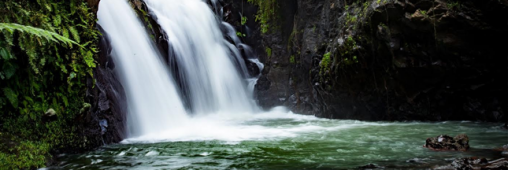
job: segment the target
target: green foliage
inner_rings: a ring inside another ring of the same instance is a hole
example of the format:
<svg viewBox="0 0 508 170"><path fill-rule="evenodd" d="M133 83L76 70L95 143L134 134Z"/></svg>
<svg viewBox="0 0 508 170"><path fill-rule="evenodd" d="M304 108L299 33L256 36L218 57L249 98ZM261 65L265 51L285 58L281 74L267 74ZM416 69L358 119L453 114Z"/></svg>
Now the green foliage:
<svg viewBox="0 0 508 170"><path fill-rule="evenodd" d="M241 25L245 25L247 21L247 17L246 16L242 16L241 21Z"/></svg>
<svg viewBox="0 0 508 170"><path fill-rule="evenodd" d="M341 55L344 56L352 54L355 49L357 48L357 44L356 42L353 38L353 36L348 36L343 46L342 45L340 52L341 50Z"/></svg>
<svg viewBox="0 0 508 170"><path fill-rule="evenodd" d="M49 144L41 142L22 141L17 145L13 147L9 147L1 146L2 149L7 151L5 152L0 152L0 168L11 169L19 169L27 167L32 167L41 168L45 164L46 158L49 154L49 150L50 148Z"/></svg>
<svg viewBox="0 0 508 170"><path fill-rule="evenodd" d="M455 1L453 2L449 2L447 3L447 7L450 9L460 10L462 8L462 4L459 3L459 1Z"/></svg>
<svg viewBox="0 0 508 170"><path fill-rule="evenodd" d="M0 149L0 169L4 168L6 161L8 169L42 167L48 152L51 148L74 147L82 147L82 136L76 135L77 124L73 121L83 105L86 86L86 78L92 75L92 69L96 66L95 57L97 52L96 45L100 34L95 28L96 16L83 0L68 0L64 1L56 0L3 0L0 4L0 106L2 119L0 120L0 146L3 142L1 138L1 133L7 133L15 135L19 142L10 150ZM46 111L51 108L57 112L57 121L43 122L42 117Z"/></svg>
<svg viewBox="0 0 508 170"><path fill-rule="evenodd" d="M331 53L329 52L324 54L322 59L320 63L320 75L322 75L327 72L330 68L331 64Z"/></svg>
<svg viewBox="0 0 508 170"><path fill-rule="evenodd" d="M422 10L419 12L423 15L426 15L426 11Z"/></svg>
<svg viewBox="0 0 508 170"><path fill-rule="evenodd" d="M261 25L261 32L263 33L267 33L270 27L271 22L275 20L278 7L278 5L277 0L248 0L248 2L257 5L259 8L256 17L256 21L260 23Z"/></svg>
<svg viewBox="0 0 508 170"><path fill-rule="evenodd" d="M353 56L352 59L346 58L343 59L343 63L346 65L351 65L355 63L358 63L358 59L357 56Z"/></svg>
<svg viewBox="0 0 508 170"><path fill-rule="evenodd" d="M372 2L370 1L366 1L362 4L359 0L350 6L346 5L346 13L345 26L347 27L351 27L352 29L356 29L363 25L368 19L369 6L370 6ZM352 9L354 10L349 10Z"/></svg>
<svg viewBox="0 0 508 170"><path fill-rule="evenodd" d="M295 64L296 62L295 57L296 56L292 55L290 57L290 62L291 64Z"/></svg>
<svg viewBox="0 0 508 170"><path fill-rule="evenodd" d="M240 32L236 32L236 35L239 37L246 37L246 34L244 34Z"/></svg>
<svg viewBox="0 0 508 170"><path fill-rule="evenodd" d="M368 8L370 4L370 1L367 1L363 3L363 11L367 11Z"/></svg>
<svg viewBox="0 0 508 170"><path fill-rule="evenodd" d="M347 13L346 18L346 23L347 25L352 24L357 22L357 17L355 14L354 16L349 14L350 13Z"/></svg>
<svg viewBox="0 0 508 170"><path fill-rule="evenodd" d="M3 91L6 98L7 98L14 108L17 108L18 106L18 96L11 88L7 87L6 87L2 89L4 90Z"/></svg>
<svg viewBox="0 0 508 170"><path fill-rule="evenodd" d="M76 42L70 39L63 36L57 34L53 32L29 26L25 26L17 24L11 23L0 23L0 31L5 30L6 30L11 34L13 34L15 30L17 30L21 32L31 34L35 36L40 38L44 38L48 41L51 41L59 43L60 42L64 43L72 47L72 44L77 44ZM70 32L76 32L72 35L76 34L76 36L79 42L79 36L76 30L74 29L70 29L75 31Z"/></svg>
<svg viewBox="0 0 508 170"><path fill-rule="evenodd" d="M265 50L267 54L268 57L271 57L272 55L272 49L268 47L265 49Z"/></svg>
<svg viewBox="0 0 508 170"><path fill-rule="evenodd" d="M359 48L356 41L353 37L354 36L348 36L342 45L338 47L338 51L340 52L340 54L341 57L336 60L341 61L336 63L341 67L348 66L354 64L359 63L358 57L356 56L357 52L354 52Z"/></svg>

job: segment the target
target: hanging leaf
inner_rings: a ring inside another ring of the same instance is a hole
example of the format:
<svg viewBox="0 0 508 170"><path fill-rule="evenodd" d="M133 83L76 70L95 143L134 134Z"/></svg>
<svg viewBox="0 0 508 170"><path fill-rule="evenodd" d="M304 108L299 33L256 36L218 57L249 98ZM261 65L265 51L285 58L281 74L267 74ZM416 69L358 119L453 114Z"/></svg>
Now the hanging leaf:
<svg viewBox="0 0 508 170"><path fill-rule="evenodd" d="M3 67L3 71L5 75L6 80L7 79L9 79L15 74L17 67L17 66L10 63L11 62L7 62L5 63L4 63Z"/></svg>
<svg viewBox="0 0 508 170"><path fill-rule="evenodd" d="M26 98L24 99L30 103L28 104L32 104L34 102L33 99L27 96L23 97Z"/></svg>
<svg viewBox="0 0 508 170"><path fill-rule="evenodd" d="M76 8L75 1L74 0L70 0L70 5L71 15L75 13L76 12Z"/></svg>
<svg viewBox="0 0 508 170"><path fill-rule="evenodd" d="M7 29L6 30L8 31L3 31L4 36L5 40L6 41L8 45L12 46L14 45L13 40L13 30ZM0 31L2 30L0 27Z"/></svg>
<svg viewBox="0 0 508 170"><path fill-rule="evenodd" d="M11 32L14 30L18 30L18 31L34 35L38 37L40 37L44 38L49 41L57 42L61 42L65 43L69 45L73 44L80 45L74 41L70 39L53 32L44 30L42 29L29 26L26 26L13 23L0 23L0 31L5 29Z"/></svg>
<svg viewBox="0 0 508 170"><path fill-rule="evenodd" d="M67 29L65 28L63 28L62 35L67 38L69 38L69 33Z"/></svg>
<svg viewBox="0 0 508 170"><path fill-rule="evenodd" d="M17 95L11 88L7 87L3 89L4 94L15 109L16 108L18 107L18 98L17 100L18 96Z"/></svg>
<svg viewBox="0 0 508 170"><path fill-rule="evenodd" d="M69 27L69 31L70 31L75 41L79 43L80 41L80 37L77 30L73 27Z"/></svg>
<svg viewBox="0 0 508 170"><path fill-rule="evenodd" d="M68 100L66 96L62 96L62 99L64 103L65 107L68 107L69 103L68 104Z"/></svg>
<svg viewBox="0 0 508 170"><path fill-rule="evenodd" d="M5 49L4 48L0 48L0 56L5 60L7 60L11 58L11 56L9 52Z"/></svg>
<svg viewBox="0 0 508 170"><path fill-rule="evenodd" d="M86 63L88 67L93 68L97 67L96 66L96 64L94 62L93 53L91 51L87 51L85 55L84 56L85 63Z"/></svg>
<svg viewBox="0 0 508 170"><path fill-rule="evenodd" d="M53 16L53 22L54 26L58 27L61 23L61 16L60 15L57 15Z"/></svg>

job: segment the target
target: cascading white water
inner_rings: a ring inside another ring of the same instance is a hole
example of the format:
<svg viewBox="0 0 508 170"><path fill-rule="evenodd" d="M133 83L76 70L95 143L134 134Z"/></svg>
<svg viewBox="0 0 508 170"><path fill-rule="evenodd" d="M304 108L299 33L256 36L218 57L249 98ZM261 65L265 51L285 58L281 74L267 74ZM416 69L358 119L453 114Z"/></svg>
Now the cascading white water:
<svg viewBox="0 0 508 170"><path fill-rule="evenodd" d="M150 11L157 17L157 21L162 28L167 34L169 43L174 52L177 64L179 67L181 80L188 91L192 111L198 114L220 112L252 112L256 110L256 106L247 88L247 82L239 72L246 72L246 67L244 62L236 48L230 48L228 43L224 41L224 37L221 31L219 22L210 8L203 0L145 0ZM230 33L234 38L238 39L234 33Z"/></svg>
<svg viewBox="0 0 508 170"><path fill-rule="evenodd" d="M148 142L202 140L214 140L237 141L279 136L282 132L291 135L297 131L308 129L309 127L282 130L259 126L243 125L247 122L268 119L279 119L283 118L294 119L313 119L313 117L294 115L285 109L277 108L269 112L253 114L259 110L253 99L252 92L258 75L252 78L248 75L244 60L236 47L242 48L245 53L252 53L249 47L241 43L234 33L235 31L229 24L220 22L214 15L206 3L200 0L145 0L149 8L157 18L158 22L167 34L169 41L172 56L160 56L135 13L126 0L102 0L98 14L100 24L108 35L113 49L112 54L127 95L129 108L127 125L129 130L127 138L124 142ZM178 70L179 82L183 84L184 92L179 93L170 70ZM190 116L182 101L180 94L187 94L190 102L190 110L195 114ZM169 69L162 59L164 57L175 57L169 59L177 69ZM233 43L226 42L221 31L221 26L226 30L226 34L232 39ZM256 58L248 58L249 61L255 63L262 69L263 65Z"/></svg>
<svg viewBox="0 0 508 170"><path fill-rule="evenodd" d="M128 127L128 136L132 137L144 135L150 133L157 133L175 127L180 126L188 121L187 115L168 70L162 62L161 58L151 42L140 22L131 7L126 0L104 0L100 2L100 10L98 11L99 23L104 29L108 33L113 49L112 53L114 60L117 64L122 83L124 85L128 101L129 112L127 121Z"/></svg>

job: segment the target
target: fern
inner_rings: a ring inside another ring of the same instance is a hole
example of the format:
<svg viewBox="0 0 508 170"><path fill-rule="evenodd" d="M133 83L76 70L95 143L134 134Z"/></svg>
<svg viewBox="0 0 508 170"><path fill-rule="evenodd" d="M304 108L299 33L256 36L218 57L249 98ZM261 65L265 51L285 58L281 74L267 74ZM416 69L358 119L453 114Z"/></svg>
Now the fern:
<svg viewBox="0 0 508 170"><path fill-rule="evenodd" d="M78 42L80 42L80 39L78 31L73 27L69 27L69 31L70 31L74 39Z"/></svg>
<svg viewBox="0 0 508 170"><path fill-rule="evenodd" d="M70 39L53 32L34 27L21 25L13 23L0 23L0 31L5 30L6 30L11 34L16 30L26 33L34 35L38 37L45 38L46 40L55 42L59 43L61 42L71 46L74 44L79 46L79 44L74 41Z"/></svg>

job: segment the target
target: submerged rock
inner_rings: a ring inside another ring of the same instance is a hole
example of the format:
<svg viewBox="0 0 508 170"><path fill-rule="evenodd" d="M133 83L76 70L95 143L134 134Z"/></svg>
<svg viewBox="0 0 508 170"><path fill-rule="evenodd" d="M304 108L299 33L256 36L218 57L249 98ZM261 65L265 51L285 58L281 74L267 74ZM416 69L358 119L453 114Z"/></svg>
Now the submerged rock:
<svg viewBox="0 0 508 170"><path fill-rule="evenodd" d="M489 169L508 169L508 160L507 158L503 158L490 161L484 158L476 158L472 157L474 158L462 158L454 160L451 164L445 166L441 166L433 168L434 169L472 169L470 170L477 169L482 169L480 170Z"/></svg>
<svg viewBox="0 0 508 170"><path fill-rule="evenodd" d="M369 164L367 165L358 167L357 169L365 169L363 170L372 169L383 169L385 168L374 164Z"/></svg>
<svg viewBox="0 0 508 170"><path fill-rule="evenodd" d="M424 147L434 150L443 151L466 151L470 148L469 145L469 140L468 136L464 134L460 134L453 138L449 136L445 135L440 135L436 137L428 138L425 143Z"/></svg>
<svg viewBox="0 0 508 170"><path fill-rule="evenodd" d="M502 148L497 148L494 150L499 151L500 151L503 156L508 156L508 144L501 147Z"/></svg>

